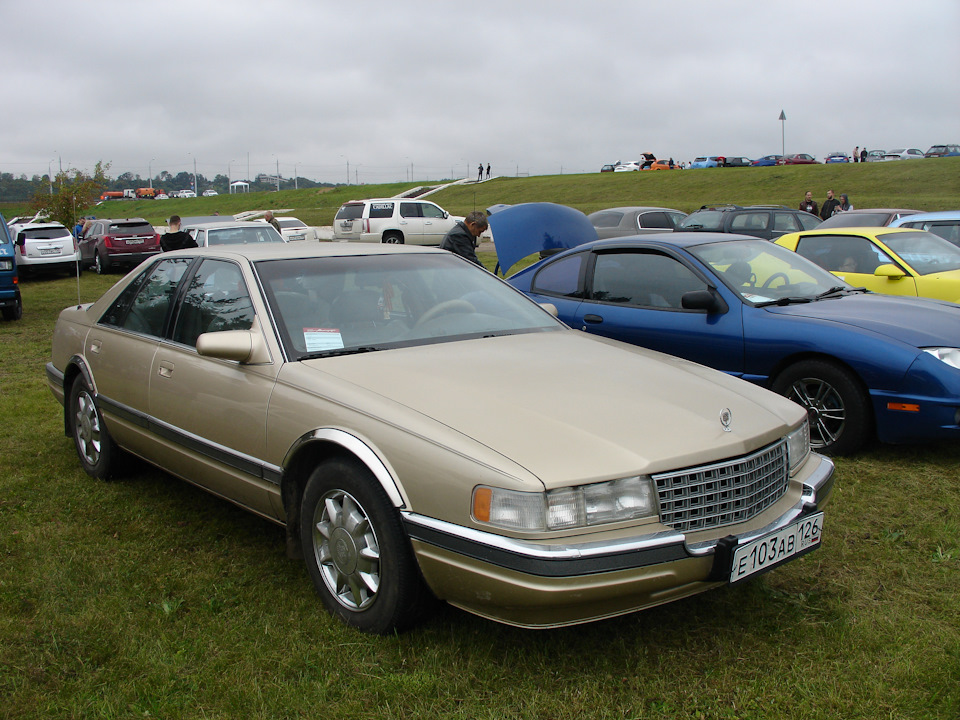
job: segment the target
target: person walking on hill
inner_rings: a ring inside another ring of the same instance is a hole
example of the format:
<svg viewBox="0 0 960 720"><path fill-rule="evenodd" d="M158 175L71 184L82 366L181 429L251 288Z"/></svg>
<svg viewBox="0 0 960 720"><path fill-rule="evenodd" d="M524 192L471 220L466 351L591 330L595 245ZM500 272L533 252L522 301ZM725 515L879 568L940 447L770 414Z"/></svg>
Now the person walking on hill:
<svg viewBox="0 0 960 720"><path fill-rule="evenodd" d="M479 182L483 180L483 173L484 169L482 163L478 165L478 177L477 182Z"/></svg>

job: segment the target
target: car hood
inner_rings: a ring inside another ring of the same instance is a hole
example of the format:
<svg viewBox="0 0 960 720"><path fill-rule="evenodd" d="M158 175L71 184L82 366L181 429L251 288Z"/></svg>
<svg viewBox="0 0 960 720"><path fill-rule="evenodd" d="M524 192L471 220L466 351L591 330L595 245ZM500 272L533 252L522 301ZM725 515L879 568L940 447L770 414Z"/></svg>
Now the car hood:
<svg viewBox="0 0 960 720"><path fill-rule="evenodd" d="M515 475L517 464L550 488L695 465L746 453L780 438L804 416L801 408L779 396L745 382L683 360L612 341L599 340L572 330L460 341L298 363L328 378L301 377L300 382L327 388L330 375L354 387L346 393L378 417L470 458L501 456L494 464ZM720 423L722 410L730 409L733 419L729 431Z"/></svg>
<svg viewBox="0 0 960 720"><path fill-rule="evenodd" d="M540 252L553 252L574 247L597 239L597 233L592 224L582 212L566 206L549 203L527 203L505 207L490 215L488 219L501 271L505 275L516 262L529 255Z"/></svg>
<svg viewBox="0 0 960 720"><path fill-rule="evenodd" d="M952 303L921 298L905 298L875 294L852 295L781 307L771 306L766 309L778 314L818 319L855 327L883 335L918 348L940 346L957 347L960 343L960 307Z"/></svg>

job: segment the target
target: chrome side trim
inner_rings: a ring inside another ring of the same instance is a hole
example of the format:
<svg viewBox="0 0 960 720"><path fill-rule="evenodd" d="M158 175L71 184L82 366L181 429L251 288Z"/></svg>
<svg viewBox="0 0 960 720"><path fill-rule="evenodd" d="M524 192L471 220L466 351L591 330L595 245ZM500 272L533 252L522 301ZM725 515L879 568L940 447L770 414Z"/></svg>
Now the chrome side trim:
<svg viewBox="0 0 960 720"><path fill-rule="evenodd" d="M396 475L389 466L387 461L383 459L367 444L357 437L343 430L335 428L319 428L299 438L288 451L284 460L284 467L288 466L290 460L295 452L305 444L314 441L324 441L334 443L348 450L360 460L374 475L394 506L398 508L406 507L407 503L395 479Z"/></svg>
<svg viewBox="0 0 960 720"><path fill-rule="evenodd" d="M103 412L112 414L185 448L240 471L275 485L280 485L283 469L277 466L198 436L98 394L96 398Z"/></svg>
<svg viewBox="0 0 960 720"><path fill-rule="evenodd" d="M63 389L65 374L57 369L52 362L48 362L45 366L46 377L49 384L58 387L62 391Z"/></svg>
<svg viewBox="0 0 960 720"><path fill-rule="evenodd" d="M642 535L611 542L607 541L567 544L560 542L553 544L544 544L507 537L403 511L401 517L408 535L413 539L459 554L522 573L547 577L571 577L637 568L690 558L683 545L684 536L671 530Z"/></svg>

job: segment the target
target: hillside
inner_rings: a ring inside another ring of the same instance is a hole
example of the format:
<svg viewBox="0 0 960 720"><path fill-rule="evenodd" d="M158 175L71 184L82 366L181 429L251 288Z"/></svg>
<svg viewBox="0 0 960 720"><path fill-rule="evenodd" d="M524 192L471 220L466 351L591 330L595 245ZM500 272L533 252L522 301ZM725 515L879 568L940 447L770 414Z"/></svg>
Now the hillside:
<svg viewBox="0 0 960 720"><path fill-rule="evenodd" d="M541 176L517 178L499 177L483 183L452 186L431 195L430 199L458 216L496 204L547 201L572 206L586 213L621 205L665 206L689 212L706 203L775 204L796 207L808 189L820 203L829 189L847 193L855 207L900 207L927 210L960 209L960 157L943 159L862 164L720 169ZM286 209L310 225L331 225L337 209L347 200L368 197L389 197L422 183L382 184L227 195L207 198L129 201L117 200L99 205L86 212L103 217L144 217L155 225L163 225L169 215L204 215L219 211L223 216L249 210ZM26 210L24 204L11 204L0 207L7 218Z"/></svg>

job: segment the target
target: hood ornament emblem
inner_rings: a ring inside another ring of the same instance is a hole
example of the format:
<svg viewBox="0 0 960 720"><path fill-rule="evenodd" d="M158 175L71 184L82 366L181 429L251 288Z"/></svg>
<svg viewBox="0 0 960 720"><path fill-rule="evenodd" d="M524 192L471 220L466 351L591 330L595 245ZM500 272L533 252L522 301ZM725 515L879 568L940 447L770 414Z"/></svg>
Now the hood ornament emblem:
<svg viewBox="0 0 960 720"><path fill-rule="evenodd" d="M732 416L732 411L728 408L724 408L720 413L720 421L723 427L724 432L731 432Z"/></svg>

